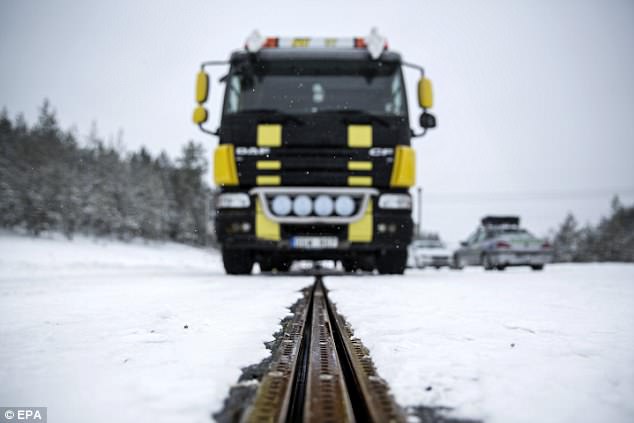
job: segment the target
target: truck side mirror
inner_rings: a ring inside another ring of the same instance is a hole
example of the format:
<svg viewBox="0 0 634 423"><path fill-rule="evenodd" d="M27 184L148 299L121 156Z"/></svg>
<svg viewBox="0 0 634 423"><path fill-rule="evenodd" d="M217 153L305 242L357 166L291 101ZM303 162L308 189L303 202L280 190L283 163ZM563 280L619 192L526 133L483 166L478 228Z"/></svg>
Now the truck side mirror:
<svg viewBox="0 0 634 423"><path fill-rule="evenodd" d="M208 114L207 110L203 107L199 105L194 109L193 116L193 122L198 125L200 125L206 122L208 118Z"/></svg>
<svg viewBox="0 0 634 423"><path fill-rule="evenodd" d="M209 92L209 75L202 70L197 74L196 83L195 98L198 105L195 109L193 113L193 119L194 123L200 125L206 122L208 118L207 110L203 107L203 103L207 100Z"/></svg>
<svg viewBox="0 0 634 423"><path fill-rule="evenodd" d="M427 109L433 107L433 93L431 80L424 77L419 80L418 87L418 96L419 106L424 109Z"/></svg>
<svg viewBox="0 0 634 423"><path fill-rule="evenodd" d="M420 117L419 122L420 126L424 129L428 129L435 128L436 126L436 120L435 116L427 112L423 112Z"/></svg>
<svg viewBox="0 0 634 423"><path fill-rule="evenodd" d="M202 70L197 74L196 85L196 101L198 104L202 104L207 101L209 90L209 75Z"/></svg>

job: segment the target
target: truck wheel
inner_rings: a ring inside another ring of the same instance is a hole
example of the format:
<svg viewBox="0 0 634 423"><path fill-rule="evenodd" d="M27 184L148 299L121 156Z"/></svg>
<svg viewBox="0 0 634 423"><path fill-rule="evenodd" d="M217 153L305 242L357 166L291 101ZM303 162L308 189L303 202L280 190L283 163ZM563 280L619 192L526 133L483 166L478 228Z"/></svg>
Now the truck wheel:
<svg viewBox="0 0 634 423"><path fill-rule="evenodd" d="M279 272L288 272L290 269L292 262L292 260L284 259L278 259L273 262L273 267Z"/></svg>
<svg viewBox="0 0 634 423"><path fill-rule="evenodd" d="M241 249L223 249L222 252L223 265L227 274L236 275L244 275L251 274L254 262L252 251Z"/></svg>
<svg viewBox="0 0 634 423"><path fill-rule="evenodd" d="M377 255L376 262L376 266L379 274L403 274L405 270L407 258L407 250L395 250L387 250Z"/></svg>
<svg viewBox="0 0 634 423"><path fill-rule="evenodd" d="M271 260L269 259L264 259L260 261L259 262L260 271L262 272L271 272L273 269L273 265Z"/></svg>
<svg viewBox="0 0 634 423"><path fill-rule="evenodd" d="M361 265L361 269L363 272L367 272L371 273L373 272L375 267L374 264L374 263L369 264L367 263L362 263Z"/></svg>
<svg viewBox="0 0 634 423"><path fill-rule="evenodd" d="M535 271L542 271L544 267L544 265L542 264L538 265L531 265L531 269Z"/></svg>
<svg viewBox="0 0 634 423"><path fill-rule="evenodd" d="M342 265L346 273L352 273L356 272L359 268L358 263L356 259L346 259L342 260Z"/></svg>
<svg viewBox="0 0 634 423"><path fill-rule="evenodd" d="M367 272L373 272L375 267L375 261L373 256L371 255L366 255L368 256L364 256L359 259L359 266L362 271Z"/></svg>
<svg viewBox="0 0 634 423"><path fill-rule="evenodd" d="M506 267L505 265L498 265L496 266L497 270L502 271L503 271L507 268Z"/></svg>

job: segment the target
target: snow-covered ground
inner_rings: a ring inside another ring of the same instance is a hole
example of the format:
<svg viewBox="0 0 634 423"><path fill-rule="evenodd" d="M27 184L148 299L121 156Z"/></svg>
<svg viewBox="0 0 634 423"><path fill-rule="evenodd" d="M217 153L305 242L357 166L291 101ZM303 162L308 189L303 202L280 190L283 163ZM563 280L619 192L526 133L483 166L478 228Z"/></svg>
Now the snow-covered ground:
<svg viewBox="0 0 634 423"><path fill-rule="evenodd" d="M333 299L370 351L379 372L390 384L399 403L408 406L420 405L454 407L453 416L484 419L487 423L508 422L634 422L634 265L612 264L589 264L585 265L552 265L540 273L520 268L499 272L486 272L476 267L462 271L410 271L403 277L330 277L324 279Z"/></svg>
<svg viewBox="0 0 634 423"><path fill-rule="evenodd" d="M271 340L288 308L300 295L298 290L312 282L309 277L225 277L218 256L212 252L174 244L156 244L105 242L79 238L72 242L59 239L35 239L0 233L0 401L0 406L47 406L49 422L209 422L211 413L219 409L230 387L238 378L241 367L258 362L268 354L262 342Z"/></svg>
<svg viewBox="0 0 634 423"><path fill-rule="evenodd" d="M256 363L268 354L262 343L270 339L302 288L313 281L308 277L225 277L218 256L211 251L172 244L123 243L79 238L72 242L61 239L35 239L0 232L0 405L48 406L49 422L207 422L211 413L218 410L243 366ZM325 277L331 295L372 354L380 374L388 380L400 404L454 407L453 415L495 422L634 422L634 265L552 265L542 272L514 268L501 273L472 268L464 271L411 271L404 277Z"/></svg>

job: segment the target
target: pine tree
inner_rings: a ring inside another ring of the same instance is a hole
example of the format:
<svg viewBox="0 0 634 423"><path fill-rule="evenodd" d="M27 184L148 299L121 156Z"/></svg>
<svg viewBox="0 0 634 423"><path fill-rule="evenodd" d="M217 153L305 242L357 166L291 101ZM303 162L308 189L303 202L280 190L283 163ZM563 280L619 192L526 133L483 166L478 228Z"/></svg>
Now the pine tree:
<svg viewBox="0 0 634 423"><path fill-rule="evenodd" d="M72 132L60 129L56 114L46 99L40 108L36 124L29 128L23 116L19 114L12 123L6 109L0 110L0 226L8 228L23 228L36 235L44 231L60 231L70 238L77 232L102 236L114 236L124 239L138 236L149 239L166 239L206 245L210 190L202 179L207 167L203 146L190 141L184 147L181 155L174 164L164 152L155 158L144 148L131 154L125 153L121 130L115 140L106 144L98 133L94 122L86 143L81 147Z"/></svg>
<svg viewBox="0 0 634 423"><path fill-rule="evenodd" d="M569 212L564 221L560 226L553 240L554 254L554 261L559 262L565 262L572 261L576 253L578 241L577 222L573 214Z"/></svg>

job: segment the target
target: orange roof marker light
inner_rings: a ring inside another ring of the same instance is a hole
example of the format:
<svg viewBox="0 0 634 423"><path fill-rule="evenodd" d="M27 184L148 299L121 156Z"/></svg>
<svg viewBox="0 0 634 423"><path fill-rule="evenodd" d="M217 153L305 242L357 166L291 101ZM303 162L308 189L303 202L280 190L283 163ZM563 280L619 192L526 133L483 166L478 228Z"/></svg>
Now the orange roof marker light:
<svg viewBox="0 0 634 423"><path fill-rule="evenodd" d="M369 35L365 37L343 38L332 38L318 37L314 38L304 37L271 37L265 38L256 29L247 39L245 45L245 49L251 53L255 53L264 48L350 48L367 49L373 59L378 59L381 55L383 51L387 50L388 46L386 39L378 33L377 28L372 28Z"/></svg>

